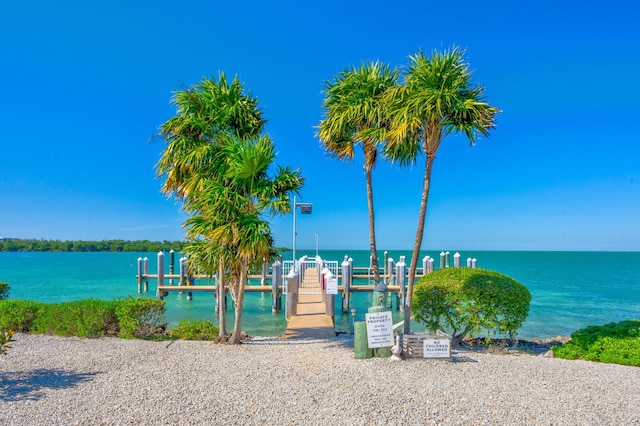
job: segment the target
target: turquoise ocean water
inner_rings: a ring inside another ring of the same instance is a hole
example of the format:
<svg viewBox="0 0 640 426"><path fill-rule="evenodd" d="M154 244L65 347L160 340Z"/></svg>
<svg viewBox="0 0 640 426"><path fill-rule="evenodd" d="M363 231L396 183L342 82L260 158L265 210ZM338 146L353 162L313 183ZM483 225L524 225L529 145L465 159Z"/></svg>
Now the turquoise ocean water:
<svg viewBox="0 0 640 426"><path fill-rule="evenodd" d="M460 251L463 266L468 257L476 258L479 267L498 271L514 278L526 285L532 295L531 308L528 319L519 331L521 338L546 338L569 334L588 325L598 325L626 319L640 318L640 252L558 252ZM149 257L150 273L156 273L156 253L76 253L0 252L0 281L7 281L11 286L10 299L24 299L45 302L59 302L90 298L111 300L131 296L138 297L136 279L137 257ZM275 336L283 333L286 327L285 314L271 314L271 294L247 293L243 318L243 329L251 335ZM170 327L177 325L181 319L208 319L216 323L217 317L214 312L215 297L210 293L194 293L193 300L187 302L185 294L170 293L165 299L167 303L166 317ZM322 251L318 254L325 259L341 262L346 254L354 259L354 266L368 267L369 255L367 251ZM371 293L354 293L351 305L358 310L358 320L362 319L371 301ZM340 300L336 299L336 328L340 331L349 331L350 317L340 312ZM387 255L397 261L400 255L410 256L410 251L389 251ZM425 251L420 255L435 257L438 269L440 251ZM148 292L141 297L155 297L155 283L151 281ZM296 254L314 256L316 251L298 250ZM228 310L228 321L233 321L233 310ZM396 320L401 320L401 314L396 312ZM286 259L291 253L284 253Z"/></svg>

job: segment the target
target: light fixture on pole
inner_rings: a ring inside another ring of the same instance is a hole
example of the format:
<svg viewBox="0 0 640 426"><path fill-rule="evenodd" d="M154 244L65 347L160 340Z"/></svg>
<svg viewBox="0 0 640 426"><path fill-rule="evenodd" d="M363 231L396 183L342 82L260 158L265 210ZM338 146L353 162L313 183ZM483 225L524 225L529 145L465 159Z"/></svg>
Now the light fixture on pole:
<svg viewBox="0 0 640 426"><path fill-rule="evenodd" d="M319 234L317 233L315 233L316 241L316 259L318 256L318 238Z"/></svg>
<svg viewBox="0 0 640 426"><path fill-rule="evenodd" d="M293 257L294 265L295 267L296 253L296 238L297 234L296 227L296 208L300 207L301 214L312 214L312 209L313 203L296 203L296 198L294 195L293 202Z"/></svg>

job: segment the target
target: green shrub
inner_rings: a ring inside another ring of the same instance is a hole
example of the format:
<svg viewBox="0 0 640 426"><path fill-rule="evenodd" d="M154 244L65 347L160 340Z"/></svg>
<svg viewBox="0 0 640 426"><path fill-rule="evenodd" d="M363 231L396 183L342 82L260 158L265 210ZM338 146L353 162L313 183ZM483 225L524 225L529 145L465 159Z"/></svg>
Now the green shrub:
<svg viewBox="0 0 640 426"><path fill-rule="evenodd" d="M7 331L1 330L0 333L0 355L4 355L8 352L6 351L11 348L10 343L16 340L11 337L15 334L14 333L11 329Z"/></svg>
<svg viewBox="0 0 640 426"><path fill-rule="evenodd" d="M166 327L164 315L165 309L165 302L161 300L148 298L141 298L137 299L130 297L127 299L120 299L116 301L116 314L119 326L118 336L124 338L145 338L155 334L162 333Z"/></svg>
<svg viewBox="0 0 640 426"><path fill-rule="evenodd" d="M46 304L38 302L21 300L0 300L0 330L12 330L16 332L21 332L26 333L32 331L33 322L41 310L45 308Z"/></svg>
<svg viewBox="0 0 640 426"><path fill-rule="evenodd" d="M5 300L9 298L10 288L9 284L6 282L1 282L0 280L0 300Z"/></svg>
<svg viewBox="0 0 640 426"><path fill-rule="evenodd" d="M640 366L640 320L627 320L616 323L611 323L600 326L591 326L573 333L570 341L561 346L552 348L555 357L567 359L578 359L635 366Z"/></svg>
<svg viewBox="0 0 640 426"><path fill-rule="evenodd" d="M91 299L60 303L45 304L33 322L32 333L53 334L63 336L96 337L107 335L116 335L118 326L114 302Z"/></svg>
<svg viewBox="0 0 640 426"><path fill-rule="evenodd" d="M117 335L124 338L147 337L154 334L163 332L164 322L164 302L156 299L136 299L130 298L113 301L105 301L93 299L51 304L20 300L0 300L0 331L12 330L16 332L31 333L54 334L63 336L96 337L107 335Z"/></svg>
<svg viewBox="0 0 640 426"><path fill-rule="evenodd" d="M528 315L531 296L527 288L515 280L497 272L480 269L462 268L448 268L435 271L421 278L415 285L412 308L415 319L423 323L430 331L445 330L451 332L453 337L453 345L457 346L466 335L472 335L483 330L500 334L507 333L512 337Z"/></svg>
<svg viewBox="0 0 640 426"><path fill-rule="evenodd" d="M190 340L205 340L207 341L214 340L218 337L219 330L218 326L213 325L210 321L205 319L200 321L194 321L184 320L180 322L177 328L169 330L170 337L179 339Z"/></svg>

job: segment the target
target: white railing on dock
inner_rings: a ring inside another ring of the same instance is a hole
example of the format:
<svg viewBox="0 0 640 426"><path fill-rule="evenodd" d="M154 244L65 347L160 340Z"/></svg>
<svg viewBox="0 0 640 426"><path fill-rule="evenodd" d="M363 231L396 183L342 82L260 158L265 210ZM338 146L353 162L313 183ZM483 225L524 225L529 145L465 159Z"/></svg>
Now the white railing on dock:
<svg viewBox="0 0 640 426"><path fill-rule="evenodd" d="M341 271L339 268L338 261L328 261L318 258L307 258L306 256L295 262L296 267L294 268L294 261L285 259L282 263L282 286L283 294L287 294L287 287L288 279L293 275L297 275L299 286L299 294L317 294L321 292L321 288L322 270L326 267L335 277L339 276ZM305 280L306 275L310 269L314 270L317 275L314 279L309 279ZM301 283L305 283L303 287Z"/></svg>

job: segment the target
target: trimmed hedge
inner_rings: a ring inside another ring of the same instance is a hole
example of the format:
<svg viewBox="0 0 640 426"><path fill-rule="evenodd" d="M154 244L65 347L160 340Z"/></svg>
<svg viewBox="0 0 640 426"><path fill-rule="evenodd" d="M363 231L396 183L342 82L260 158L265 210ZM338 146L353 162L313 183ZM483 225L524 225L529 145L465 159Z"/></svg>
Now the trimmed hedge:
<svg viewBox="0 0 640 426"><path fill-rule="evenodd" d="M39 314L41 310L45 309L46 303L22 300L2 300L0 303L0 330L11 330L18 332L28 333L32 331L33 323L36 318Z"/></svg>
<svg viewBox="0 0 640 426"><path fill-rule="evenodd" d="M41 308L32 323L30 332L38 334L53 334L63 336L94 337L117 334L118 326L118 321L115 315L114 302L90 299L61 303L46 304Z"/></svg>
<svg viewBox="0 0 640 426"><path fill-rule="evenodd" d="M435 271L421 278L415 285L412 308L414 317L432 331L445 330L453 334L453 345L459 345L464 337L484 330L501 334L506 333L512 337L528 315L531 296L527 288L512 278L494 271L473 268L448 268Z"/></svg>
<svg viewBox="0 0 640 426"><path fill-rule="evenodd" d="M154 334L163 333L166 326L164 319L164 301L153 299L139 299L130 298L111 301L95 300L93 299L51 304L30 301L16 300L0 300L0 330L12 330L16 332L49 334L84 337L117 336L124 338L147 337Z"/></svg>

